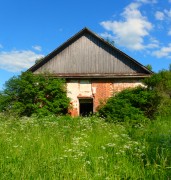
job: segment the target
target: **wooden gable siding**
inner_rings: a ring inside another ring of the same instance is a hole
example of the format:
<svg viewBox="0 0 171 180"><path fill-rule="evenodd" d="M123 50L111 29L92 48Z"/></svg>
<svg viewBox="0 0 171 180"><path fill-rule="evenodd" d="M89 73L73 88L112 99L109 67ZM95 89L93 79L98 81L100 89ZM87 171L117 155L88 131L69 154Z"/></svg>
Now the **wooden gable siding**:
<svg viewBox="0 0 171 180"><path fill-rule="evenodd" d="M55 56L50 60L36 70L34 73L49 72L57 75L60 74L64 75L89 74L113 74L124 75L122 74L130 75L147 74L147 71L133 61L130 60L127 56L123 56L120 52L116 51L98 38L89 33L85 33L82 35L77 37L77 39L71 43Z"/></svg>

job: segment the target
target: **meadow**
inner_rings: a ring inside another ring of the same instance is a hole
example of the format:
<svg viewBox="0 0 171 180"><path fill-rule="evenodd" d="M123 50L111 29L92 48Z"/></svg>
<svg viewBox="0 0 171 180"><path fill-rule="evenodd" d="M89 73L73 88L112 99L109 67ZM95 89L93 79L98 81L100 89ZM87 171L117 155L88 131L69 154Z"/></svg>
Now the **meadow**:
<svg viewBox="0 0 171 180"><path fill-rule="evenodd" d="M159 118L155 121L144 123L135 124L123 123L107 123L101 118L96 117L72 118L67 116L61 117L50 116L42 118L32 117L31 118L25 117L20 118L14 117L10 117L0 114L0 179L6 180L17 179L45 179L88 180L99 180L142 179L159 179L166 180L171 179L171 117Z"/></svg>

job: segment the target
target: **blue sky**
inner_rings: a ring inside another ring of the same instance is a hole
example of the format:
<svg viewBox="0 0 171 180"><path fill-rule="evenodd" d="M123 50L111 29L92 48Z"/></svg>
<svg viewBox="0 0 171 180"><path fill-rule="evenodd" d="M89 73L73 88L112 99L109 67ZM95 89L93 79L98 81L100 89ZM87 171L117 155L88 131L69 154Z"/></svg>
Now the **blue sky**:
<svg viewBox="0 0 171 180"><path fill-rule="evenodd" d="M144 65L151 64L155 72L163 69L167 69L171 63L171 0L124 0L120 1L110 0L88 0L84 1L72 0L64 0L60 1L54 0L31 0L27 1L23 0L1 0L0 3L0 89L2 89L4 83L11 77L19 74L33 65L36 59L40 58L46 55L56 48L65 41L86 26L87 27L104 38L109 38L115 42L115 46L137 60Z"/></svg>

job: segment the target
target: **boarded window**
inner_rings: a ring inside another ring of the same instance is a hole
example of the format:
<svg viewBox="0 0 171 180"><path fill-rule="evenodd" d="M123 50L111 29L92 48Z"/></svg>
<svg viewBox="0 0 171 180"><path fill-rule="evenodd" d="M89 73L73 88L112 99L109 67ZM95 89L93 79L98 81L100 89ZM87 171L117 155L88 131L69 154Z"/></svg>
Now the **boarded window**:
<svg viewBox="0 0 171 180"><path fill-rule="evenodd" d="M80 83L80 92L91 92L91 84L89 80L81 80Z"/></svg>

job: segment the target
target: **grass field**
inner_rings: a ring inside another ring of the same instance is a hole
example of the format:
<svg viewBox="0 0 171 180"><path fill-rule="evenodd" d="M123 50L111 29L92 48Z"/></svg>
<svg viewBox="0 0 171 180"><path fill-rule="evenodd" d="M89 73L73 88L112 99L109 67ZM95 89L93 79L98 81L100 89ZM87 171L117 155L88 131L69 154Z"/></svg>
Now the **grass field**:
<svg viewBox="0 0 171 180"><path fill-rule="evenodd" d="M17 118L0 115L0 179L4 180L19 179L56 179L77 180L81 179L92 180L138 179L157 179L166 180L171 179L171 117L160 119L151 123L146 124L140 124L132 127L132 124L117 124L107 123L102 119L95 117L80 118L60 117L30 118Z"/></svg>

